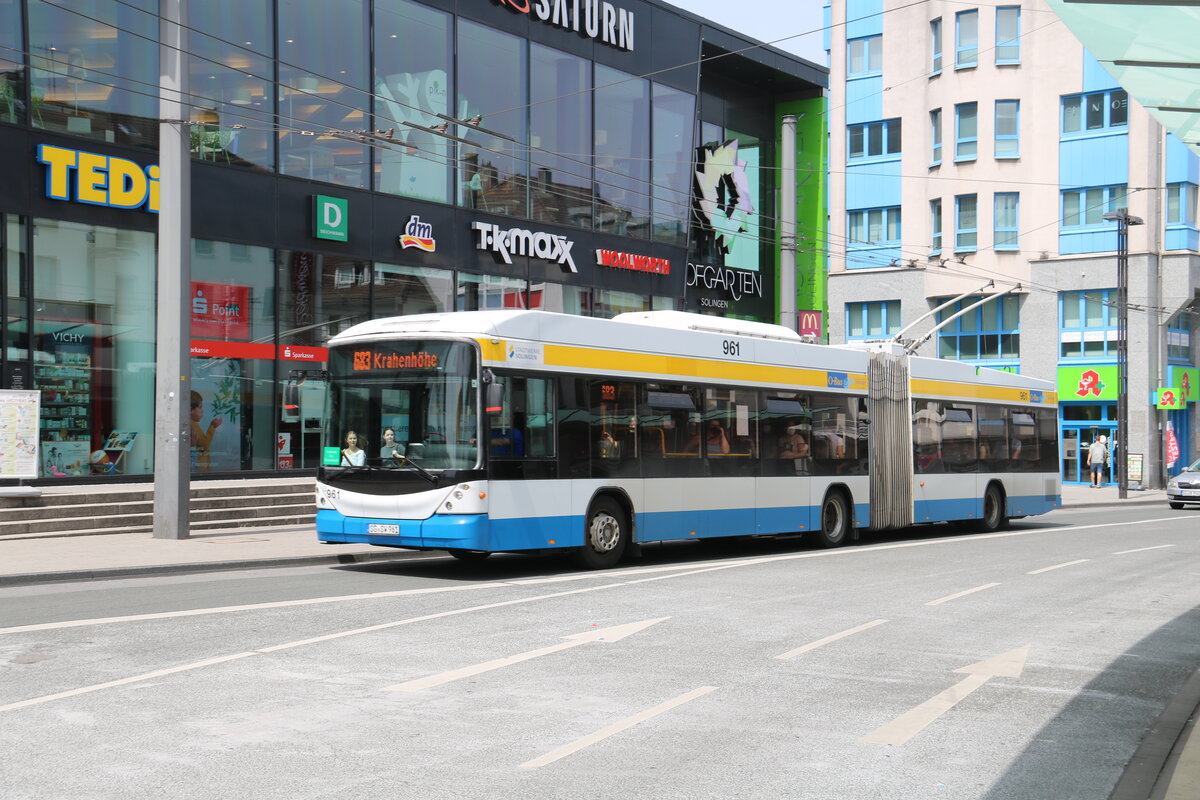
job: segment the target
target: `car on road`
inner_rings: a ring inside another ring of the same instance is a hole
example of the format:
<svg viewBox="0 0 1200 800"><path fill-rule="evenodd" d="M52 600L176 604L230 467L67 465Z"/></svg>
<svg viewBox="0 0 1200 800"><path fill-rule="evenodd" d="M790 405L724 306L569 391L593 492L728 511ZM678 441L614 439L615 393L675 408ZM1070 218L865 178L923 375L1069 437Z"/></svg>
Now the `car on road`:
<svg viewBox="0 0 1200 800"><path fill-rule="evenodd" d="M1169 480L1167 487L1167 496L1170 507L1174 509L1182 509L1186 503L1200 504L1200 458L1193 463L1186 467L1183 472Z"/></svg>

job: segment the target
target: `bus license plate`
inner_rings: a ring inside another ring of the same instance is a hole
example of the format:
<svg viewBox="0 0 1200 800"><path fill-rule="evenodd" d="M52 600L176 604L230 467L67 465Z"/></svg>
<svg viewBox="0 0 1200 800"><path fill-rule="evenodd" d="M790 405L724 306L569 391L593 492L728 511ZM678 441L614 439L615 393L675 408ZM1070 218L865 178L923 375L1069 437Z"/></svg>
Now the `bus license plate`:
<svg viewBox="0 0 1200 800"><path fill-rule="evenodd" d="M377 535L398 536L400 533L400 526L397 524L368 523L368 535Z"/></svg>

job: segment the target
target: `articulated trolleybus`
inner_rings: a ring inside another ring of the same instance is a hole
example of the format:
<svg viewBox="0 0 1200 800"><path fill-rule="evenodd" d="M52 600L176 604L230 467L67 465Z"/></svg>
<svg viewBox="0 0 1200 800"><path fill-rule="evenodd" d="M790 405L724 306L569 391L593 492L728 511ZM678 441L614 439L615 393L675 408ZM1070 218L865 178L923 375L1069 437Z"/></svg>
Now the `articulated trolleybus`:
<svg viewBox="0 0 1200 800"><path fill-rule="evenodd" d="M444 549L466 561L497 552L570 551L588 568L610 567L644 542L736 536L809 533L825 546L839 546L864 528L886 530L933 522L965 519L990 532L1013 518L1043 513L1060 505L1056 393L1048 382L951 361L913 357L887 342L858 348L807 344L785 327L670 311L629 313L607 320L537 311L511 310L435 314L379 319L354 326L330 340L327 416L317 488L318 539L417 549Z"/></svg>

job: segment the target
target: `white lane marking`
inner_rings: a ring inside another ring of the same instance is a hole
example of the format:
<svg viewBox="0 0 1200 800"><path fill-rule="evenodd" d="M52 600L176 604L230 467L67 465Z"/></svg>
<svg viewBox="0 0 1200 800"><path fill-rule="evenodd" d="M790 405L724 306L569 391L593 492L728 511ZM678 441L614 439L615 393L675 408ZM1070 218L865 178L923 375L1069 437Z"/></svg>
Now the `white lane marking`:
<svg viewBox="0 0 1200 800"><path fill-rule="evenodd" d="M670 618L663 617L587 631L583 633L564 636L568 641L519 654L436 674L386 687L384 691L414 692L467 678L543 656L591 643L613 643Z"/></svg>
<svg viewBox="0 0 1200 800"><path fill-rule="evenodd" d="M1071 561L1027 572L1026 574L1033 575L1039 574L1058 569L1084 563L1090 561L1090 559L1080 559Z"/></svg>
<svg viewBox="0 0 1200 800"><path fill-rule="evenodd" d="M568 756L602 740L716 690L715 686L703 686L627 718L552 751L542 756L521 764L519 769L536 769Z"/></svg>
<svg viewBox="0 0 1200 800"><path fill-rule="evenodd" d="M981 591L1001 585L1000 583L989 583L977 587L953 594L925 603L926 606L935 606Z"/></svg>
<svg viewBox="0 0 1200 800"><path fill-rule="evenodd" d="M252 656L255 652L243 652L161 670L99 684L74 689L46 696L38 697L0 706L0 712L8 711L65 698L153 679L186 671L228 662Z"/></svg>
<svg viewBox="0 0 1200 800"><path fill-rule="evenodd" d="M5 634L79 627L124 622L152 620L268 609L383 598L504 587L503 581L462 586L438 587L291 600L187 610L66 621L0 628L0 634Z"/></svg>
<svg viewBox="0 0 1200 800"><path fill-rule="evenodd" d="M895 746L902 745L976 690L984 685L993 677L1020 677L1031 646L1027 645L954 671L960 673L967 673L968 677L957 684L919 705L892 721L861 738L859 742L885 744Z"/></svg>
<svg viewBox="0 0 1200 800"><path fill-rule="evenodd" d="M1114 552L1112 555L1117 555L1141 552L1174 547L1177 545L1171 544L1165 544L1163 545L1153 546L1133 549Z"/></svg>
<svg viewBox="0 0 1200 800"><path fill-rule="evenodd" d="M1126 525L1134 526L1159 522L1186 521L1191 519L1176 516L1123 522L1050 528L1035 528L1028 530L988 534L971 534L939 539L866 546L858 548L825 550L815 552L751 558L721 562L707 562L705 568L695 569L693 564L665 567L638 568L613 572L605 571L580 575L579 579L602 579L670 570L673 574L627 582L632 583L697 574L704 572L790 560L865 555L884 550L978 542L988 540L1049 533L1067 533ZM0 635L14 633L184 616L190 616L267 608L278 608L319 603L350 601L383 597L501 587L526 583L550 582L554 579L533 579L529 581L503 581L452 587L443 587L275 602L106 618L96 618L0 628Z"/></svg>
<svg viewBox="0 0 1200 800"><path fill-rule="evenodd" d="M878 619L858 626L823 638L776 656L776 660L787 660L804 653L841 639L886 623L887 619Z"/></svg>

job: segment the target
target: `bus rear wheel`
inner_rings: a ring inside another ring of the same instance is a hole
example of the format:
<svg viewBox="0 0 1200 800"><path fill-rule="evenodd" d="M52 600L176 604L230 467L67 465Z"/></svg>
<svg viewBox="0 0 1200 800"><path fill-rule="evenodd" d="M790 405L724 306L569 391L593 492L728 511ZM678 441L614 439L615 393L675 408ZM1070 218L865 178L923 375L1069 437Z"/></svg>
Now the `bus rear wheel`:
<svg viewBox="0 0 1200 800"><path fill-rule="evenodd" d="M825 498L822 504L820 514L820 527L817 532L819 544L823 547L828 548L838 547L845 543L850 529L850 519L849 506L844 494L838 491L831 491Z"/></svg>
<svg viewBox="0 0 1200 800"><path fill-rule="evenodd" d="M606 569L615 566L620 560L627 546L629 538L629 525L624 511L616 501L609 497L600 497L593 504L586 518L583 544L576 552L576 560L579 565L587 569Z"/></svg>
<svg viewBox="0 0 1200 800"><path fill-rule="evenodd" d="M993 484L988 486L984 496L982 517L975 524L976 530L983 532L993 532L1007 527L1008 519L1004 513L1005 504L1003 495L997 485Z"/></svg>

